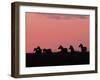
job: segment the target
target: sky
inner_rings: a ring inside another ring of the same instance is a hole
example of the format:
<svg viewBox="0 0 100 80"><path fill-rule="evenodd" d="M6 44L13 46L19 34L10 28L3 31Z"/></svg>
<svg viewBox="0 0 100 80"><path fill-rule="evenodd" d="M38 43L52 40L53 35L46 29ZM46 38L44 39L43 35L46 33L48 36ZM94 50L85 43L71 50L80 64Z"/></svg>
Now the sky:
<svg viewBox="0 0 100 80"><path fill-rule="evenodd" d="M26 15L26 53L32 53L34 48L37 48L35 47L40 46L43 50L43 48L47 48L48 50L48 48L52 49L53 53L54 52L58 51L58 48L61 44L64 47L69 48L70 45L73 45L74 49L78 51L81 49L78 47L81 42L84 46L86 46L89 51L89 16L87 15L81 15L65 14L60 14L56 13L58 14L48 13L41 13L27 12Z"/></svg>

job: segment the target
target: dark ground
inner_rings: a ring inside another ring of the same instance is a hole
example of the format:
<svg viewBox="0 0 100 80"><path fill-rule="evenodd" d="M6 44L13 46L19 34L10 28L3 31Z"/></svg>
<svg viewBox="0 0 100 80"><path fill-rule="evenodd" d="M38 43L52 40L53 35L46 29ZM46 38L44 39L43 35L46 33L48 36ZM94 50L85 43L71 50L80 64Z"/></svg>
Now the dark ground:
<svg viewBox="0 0 100 80"><path fill-rule="evenodd" d="M66 65L76 65L85 64L89 64L89 52L75 52L73 53L69 52L65 53L55 52L57 53L44 54L40 54L30 53L26 53L26 67L32 67L47 66L51 66Z"/></svg>

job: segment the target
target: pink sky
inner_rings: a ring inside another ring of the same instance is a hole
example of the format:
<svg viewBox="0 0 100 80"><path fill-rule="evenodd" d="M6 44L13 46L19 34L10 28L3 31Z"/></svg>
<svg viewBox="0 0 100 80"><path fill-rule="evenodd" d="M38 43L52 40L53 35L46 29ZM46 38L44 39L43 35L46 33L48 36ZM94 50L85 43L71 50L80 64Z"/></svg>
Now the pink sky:
<svg viewBox="0 0 100 80"><path fill-rule="evenodd" d="M69 48L70 44L71 46L72 44L75 49L76 50L80 50L78 46L81 43L88 48L89 51L89 16L74 15L70 15L64 14L63 15L59 14L53 14L47 13L49 14L37 13L31 13L27 12L26 15L26 53L31 53L35 47L39 46L43 49L44 48L51 48L53 52L54 51L57 51L60 44L61 45L64 47L65 47Z"/></svg>

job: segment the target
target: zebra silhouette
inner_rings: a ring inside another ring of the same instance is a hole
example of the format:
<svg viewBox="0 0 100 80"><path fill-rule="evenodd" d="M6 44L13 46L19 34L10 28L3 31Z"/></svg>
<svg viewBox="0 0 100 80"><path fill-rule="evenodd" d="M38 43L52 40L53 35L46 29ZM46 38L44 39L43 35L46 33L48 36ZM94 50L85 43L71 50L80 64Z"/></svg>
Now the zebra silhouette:
<svg viewBox="0 0 100 80"><path fill-rule="evenodd" d="M71 53L75 52L75 51L72 45L71 44L69 48L71 52Z"/></svg>
<svg viewBox="0 0 100 80"><path fill-rule="evenodd" d="M80 44L79 47L81 48L81 52L86 52L87 50L87 48L82 45L84 44Z"/></svg>
<svg viewBox="0 0 100 80"><path fill-rule="evenodd" d="M47 54L51 54L52 52L52 50L50 49L45 49L44 47L43 52L43 53Z"/></svg>
<svg viewBox="0 0 100 80"><path fill-rule="evenodd" d="M39 45L36 49L35 47L33 51L35 51L36 54L41 54L42 52L42 50Z"/></svg>
<svg viewBox="0 0 100 80"><path fill-rule="evenodd" d="M58 48L58 50L59 48L62 53L67 53L68 52L67 48L63 48L63 46L61 44Z"/></svg>

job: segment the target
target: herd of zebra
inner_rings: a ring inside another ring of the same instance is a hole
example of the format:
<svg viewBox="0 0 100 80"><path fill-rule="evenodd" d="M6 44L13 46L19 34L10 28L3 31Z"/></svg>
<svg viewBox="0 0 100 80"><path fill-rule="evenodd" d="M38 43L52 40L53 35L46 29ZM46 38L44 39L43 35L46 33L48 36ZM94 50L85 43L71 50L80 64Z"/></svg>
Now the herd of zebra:
<svg viewBox="0 0 100 80"><path fill-rule="evenodd" d="M40 46L37 46L37 48L34 48L33 51L34 53L38 54L45 53L49 53L47 54L52 53L53 53L51 49L45 49L47 48L41 49ZM58 48L60 51L58 52L63 53L67 53L68 52L68 48L64 48L61 44ZM81 50L81 52L87 52L87 47L83 46L83 44L80 44L79 47ZM72 53L76 52L73 46L71 44L69 48L69 49L71 53Z"/></svg>

